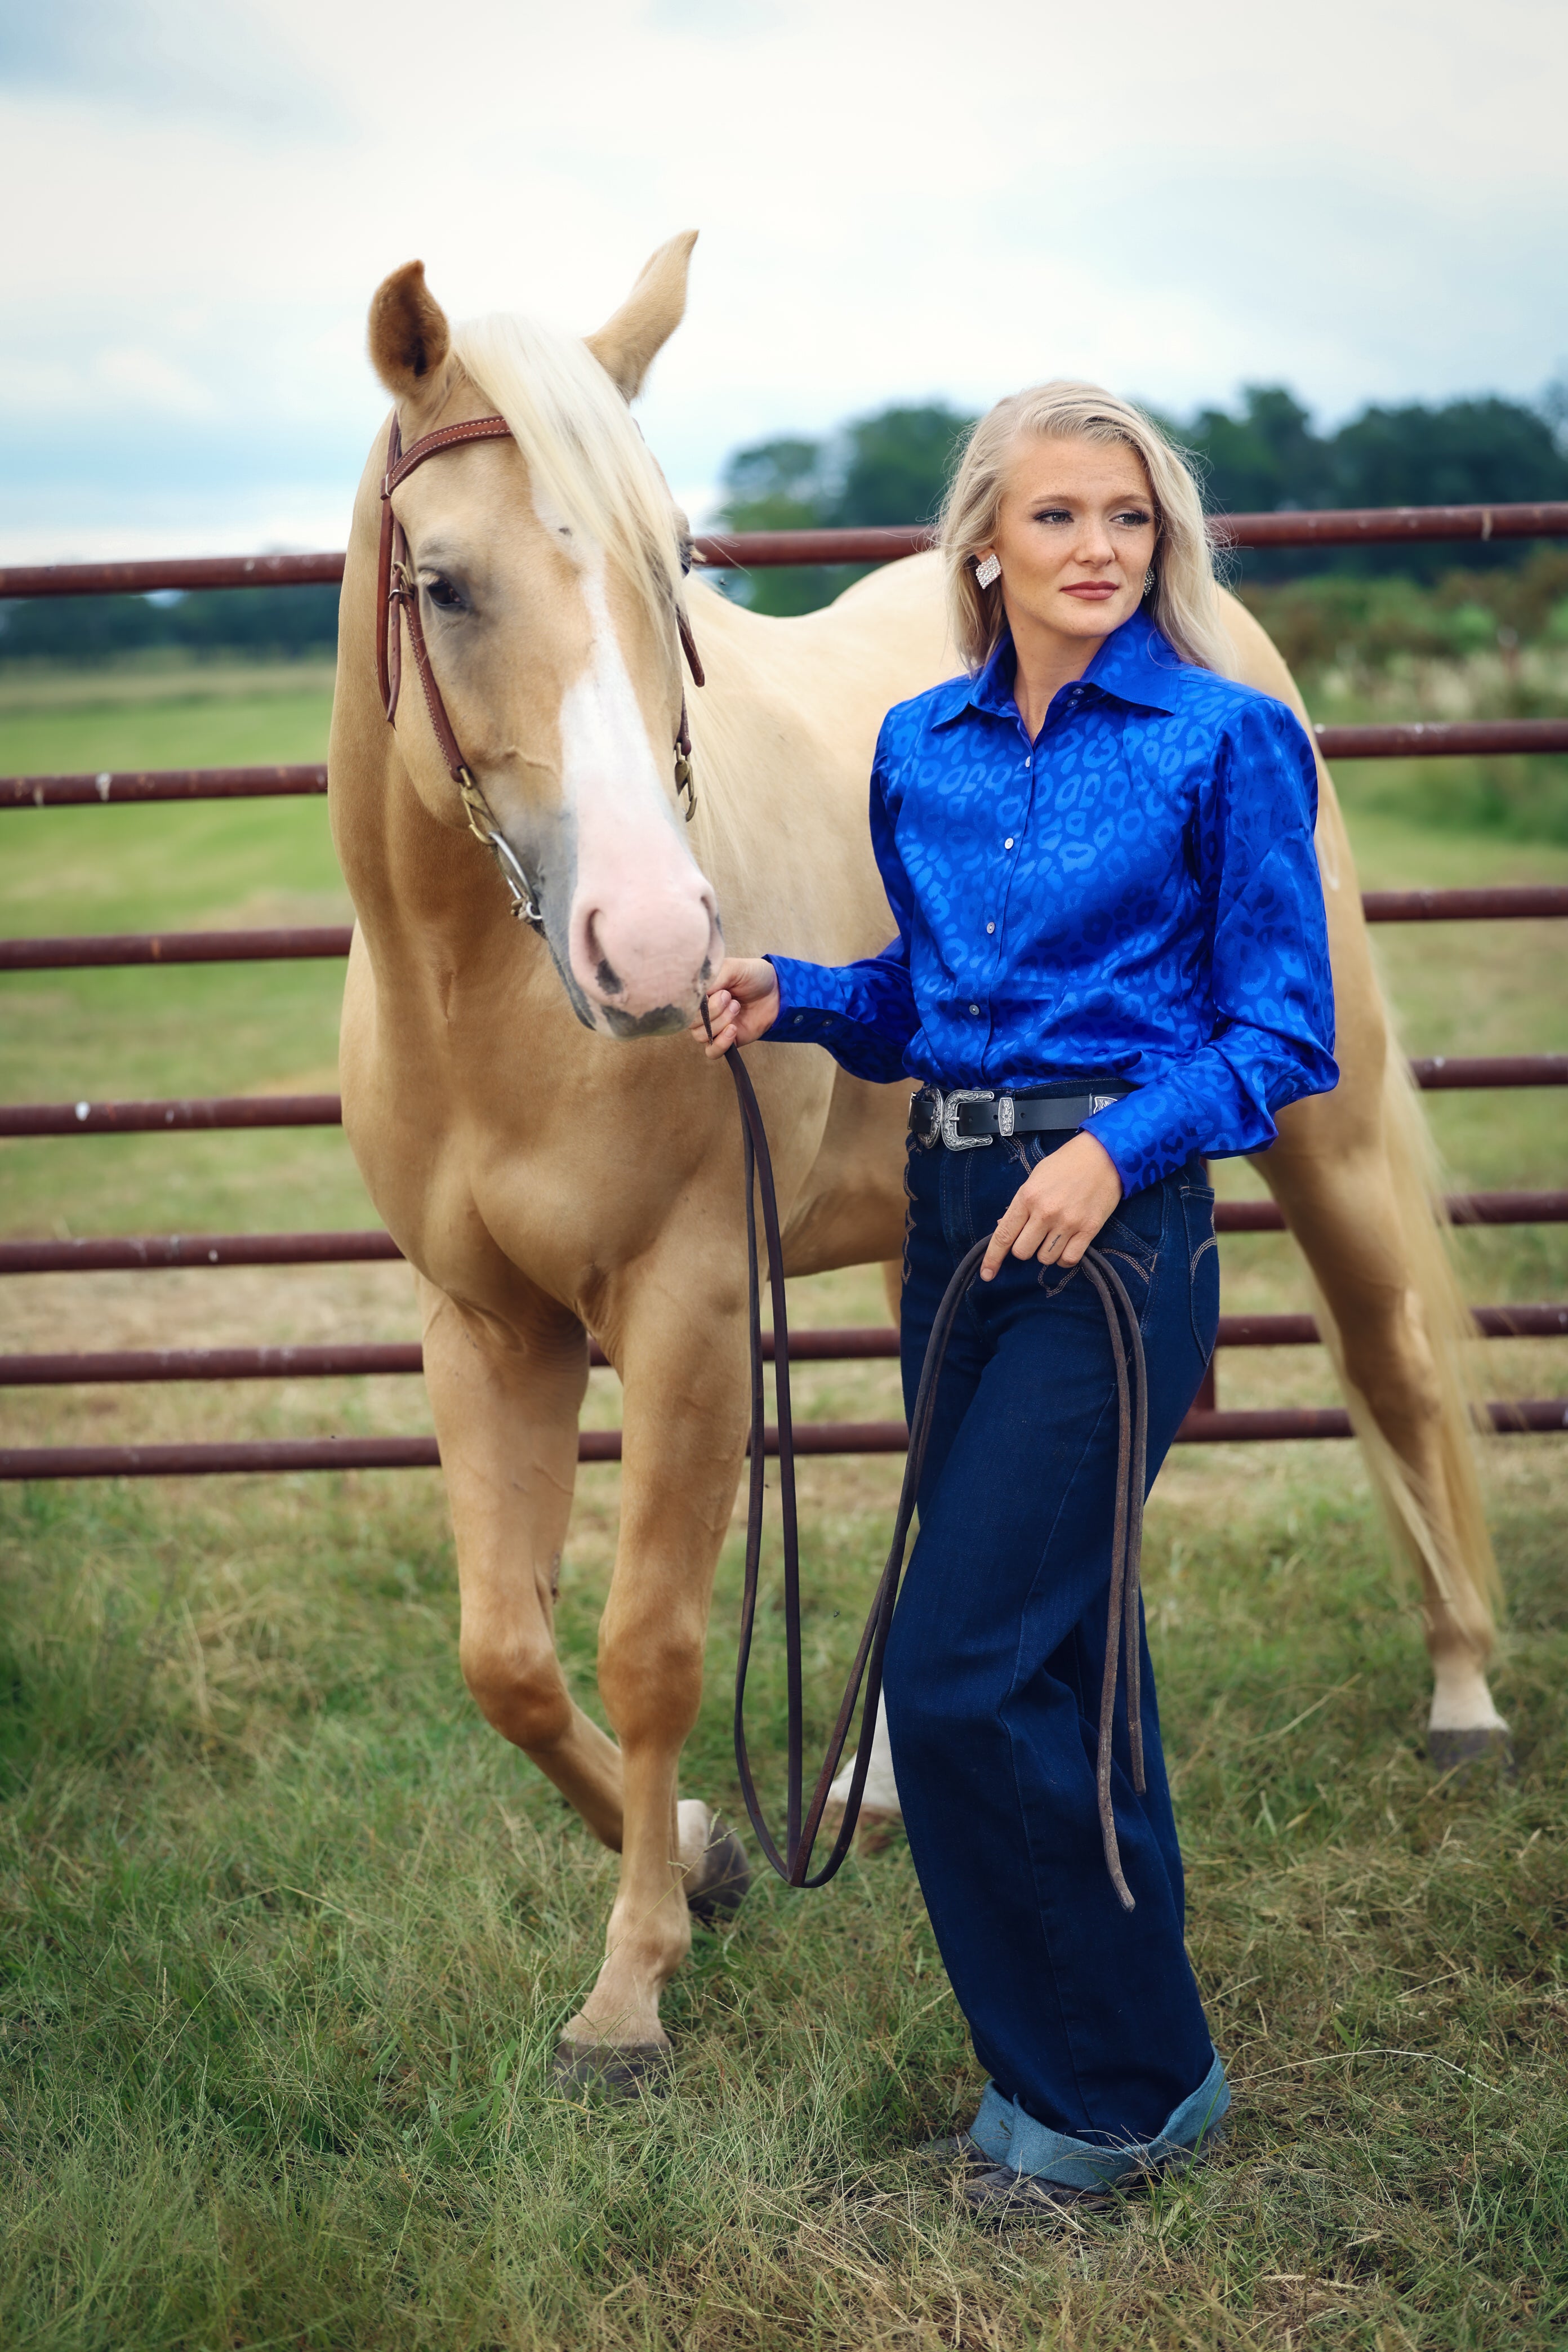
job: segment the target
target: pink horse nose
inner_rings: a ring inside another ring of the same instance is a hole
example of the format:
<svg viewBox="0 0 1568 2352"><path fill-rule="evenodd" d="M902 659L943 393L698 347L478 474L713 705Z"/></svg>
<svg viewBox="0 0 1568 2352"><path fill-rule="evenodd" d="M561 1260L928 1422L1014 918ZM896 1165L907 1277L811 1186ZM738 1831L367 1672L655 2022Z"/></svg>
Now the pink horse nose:
<svg viewBox="0 0 1568 2352"><path fill-rule="evenodd" d="M693 867L680 887L626 887L595 905L581 891L572 919L571 961L574 977L590 1000L626 1020L639 1023L664 1013L673 1027L694 1016L708 971L722 950L712 889Z"/></svg>

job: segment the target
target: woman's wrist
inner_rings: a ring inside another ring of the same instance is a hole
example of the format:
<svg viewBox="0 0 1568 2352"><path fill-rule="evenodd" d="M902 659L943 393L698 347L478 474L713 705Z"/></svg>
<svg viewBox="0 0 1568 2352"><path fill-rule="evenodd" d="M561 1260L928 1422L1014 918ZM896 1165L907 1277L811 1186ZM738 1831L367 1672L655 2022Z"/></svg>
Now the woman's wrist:
<svg viewBox="0 0 1568 2352"><path fill-rule="evenodd" d="M996 1225L981 1268L982 1280L992 1280L1009 1255L1022 1260L1036 1259L1042 1265L1076 1265L1122 1198L1121 1179L1107 1150L1093 1136L1081 1131L1040 1162L1027 1176Z"/></svg>
<svg viewBox="0 0 1568 2352"><path fill-rule="evenodd" d="M725 958L713 975L704 1003L702 1018L691 1026L690 1034L711 1059L740 1046L754 1043L776 1023L781 1000L776 971L764 958Z"/></svg>

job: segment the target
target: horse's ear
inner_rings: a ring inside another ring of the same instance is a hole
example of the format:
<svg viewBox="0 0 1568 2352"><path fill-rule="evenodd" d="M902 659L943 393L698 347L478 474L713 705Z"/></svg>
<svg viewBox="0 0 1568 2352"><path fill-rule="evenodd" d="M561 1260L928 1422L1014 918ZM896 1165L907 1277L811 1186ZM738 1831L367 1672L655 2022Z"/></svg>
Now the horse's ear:
<svg viewBox="0 0 1568 2352"><path fill-rule="evenodd" d="M371 361L385 388L399 401L417 401L431 391L448 352L450 339L447 319L426 286L423 262L414 259L388 276L375 292L369 312L368 339Z"/></svg>
<svg viewBox="0 0 1568 2352"><path fill-rule="evenodd" d="M689 263L699 233L691 230L674 236L654 253L645 266L626 300L599 331L586 338L587 345L629 402L637 395L654 357L681 320L685 310Z"/></svg>

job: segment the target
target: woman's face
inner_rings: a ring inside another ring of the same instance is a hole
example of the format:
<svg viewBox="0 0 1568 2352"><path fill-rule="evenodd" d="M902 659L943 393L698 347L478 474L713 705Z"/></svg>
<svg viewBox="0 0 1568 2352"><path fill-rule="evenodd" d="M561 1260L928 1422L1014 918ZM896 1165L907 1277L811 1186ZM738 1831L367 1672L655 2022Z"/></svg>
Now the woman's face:
<svg viewBox="0 0 1568 2352"><path fill-rule="evenodd" d="M1144 466L1137 451L1125 443L1020 436L1013 449L992 549L1001 562L1004 600L1016 641L1039 629L1076 641L1104 638L1139 608L1156 544L1156 511Z"/></svg>

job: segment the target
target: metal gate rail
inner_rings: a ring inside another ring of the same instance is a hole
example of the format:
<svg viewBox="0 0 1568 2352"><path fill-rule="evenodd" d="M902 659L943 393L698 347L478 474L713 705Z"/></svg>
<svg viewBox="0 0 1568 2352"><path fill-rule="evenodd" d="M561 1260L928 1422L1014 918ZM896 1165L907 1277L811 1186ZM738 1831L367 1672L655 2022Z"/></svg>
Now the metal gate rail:
<svg viewBox="0 0 1568 2352"><path fill-rule="evenodd" d="M433 1466L439 1461L434 1438L413 1436L174 1444L26 1447L0 1451L0 1478ZM0 1386L412 1373L421 1369L417 1345L132 1350L0 1357ZM132 1237L0 1243L0 1275L385 1261L401 1255L388 1234L363 1233ZM1247 515L1210 520L1216 544L1256 548L1568 536L1568 502ZM349 949L347 926L0 940L0 972L343 957ZM321 764L0 776L0 810L319 795L328 787ZM44 1136L339 1125L338 1097L282 1095L167 1101L0 1106L0 1137ZM342 553L0 568L0 599L338 582ZM1568 718L1328 727L1315 730L1326 759L1528 755L1568 751ZM713 568L893 562L931 545L929 530L868 530L706 534L695 542L700 558ZM1546 886L1364 894L1368 921L1517 919L1568 916L1568 887ZM1183 1423L1179 1443L1350 1436L1350 1417L1343 1408L1225 1412L1214 1407L1212 1389ZM1410 1066L1424 1089L1568 1085L1568 1055L1423 1057ZM1455 1197L1446 1206L1455 1224L1568 1222L1568 1192L1488 1192ZM797 1424L795 1444L801 1454L895 1453L906 1444L902 1423ZM1320 1337L1310 1315L1222 1317L1220 1346L1311 1345ZM896 1355L897 1334L881 1328L798 1334L800 1360L837 1361ZM1568 1331L1568 1306L1544 1304L1474 1309L1482 1337L1539 1337ZM1568 1400L1500 1401L1479 1410L1499 1431L1568 1427ZM1220 1202L1215 1222L1219 1232L1280 1232L1285 1221L1274 1202ZM582 1433L580 1460L619 1460L619 1431Z"/></svg>

